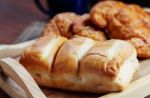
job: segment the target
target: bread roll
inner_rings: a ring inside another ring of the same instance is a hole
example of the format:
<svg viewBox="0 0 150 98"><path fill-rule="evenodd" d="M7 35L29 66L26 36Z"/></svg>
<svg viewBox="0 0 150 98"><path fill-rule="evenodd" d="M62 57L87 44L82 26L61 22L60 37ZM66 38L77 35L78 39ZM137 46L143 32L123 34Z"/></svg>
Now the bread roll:
<svg viewBox="0 0 150 98"><path fill-rule="evenodd" d="M36 80L40 80L39 84L40 83L45 83L47 81L51 82L51 78L50 74L51 68L54 62L54 59L59 49L64 42L68 40L66 38L54 35L48 35L50 36L45 36L40 38L31 46L30 46L25 50L20 59L20 63L23 65L24 65L34 78Z"/></svg>
<svg viewBox="0 0 150 98"><path fill-rule="evenodd" d="M86 55L81 59L80 64L79 72L79 76L82 80L83 84L83 87L85 91L97 92L105 92L118 91L122 91L128 85L131 80L133 76L133 75L139 66L139 63L136 57L137 55L135 49L127 42L119 40L111 40L107 41L99 43L93 47L90 51L88 51Z"/></svg>
<svg viewBox="0 0 150 98"><path fill-rule="evenodd" d="M72 90L76 88L76 90L78 90L80 86L81 85L76 85L78 81L78 74L79 64L78 64L80 60L86 53L89 49L93 47L95 43L96 42L92 40L92 39L84 37L76 37L66 42L60 49L56 57L56 59L54 65L52 74L55 79L55 86L59 88L60 87L68 89L72 89Z"/></svg>
<svg viewBox="0 0 150 98"><path fill-rule="evenodd" d="M25 50L24 54L21 56L20 63L26 67L38 84L43 86L68 90L83 92L103 93L115 91L120 91L122 90L128 85L132 78L139 65L138 61L136 57L136 52L134 48L127 42L119 40L111 40L103 42L96 42L91 39L82 37L76 37L67 41L66 40L65 38L53 36L49 36L48 38L46 37L41 38L32 46L31 46Z"/></svg>

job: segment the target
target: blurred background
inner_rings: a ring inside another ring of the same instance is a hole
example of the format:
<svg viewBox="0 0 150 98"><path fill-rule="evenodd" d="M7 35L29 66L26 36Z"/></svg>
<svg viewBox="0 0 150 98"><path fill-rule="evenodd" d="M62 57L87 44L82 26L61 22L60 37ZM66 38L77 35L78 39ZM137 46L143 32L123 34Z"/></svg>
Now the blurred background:
<svg viewBox="0 0 150 98"><path fill-rule="evenodd" d="M70 7L67 7L71 10L76 6L76 8L79 8L74 10L77 10L81 14L83 10L81 9L85 9L82 7L89 3L86 1L90 1L90 5L87 6L89 6L88 9L90 9L90 6L101 0L0 0L0 44L10 44L14 42L17 37L21 34L23 30L33 22L38 21L47 22L50 16L52 16L53 15L49 15L49 16L43 13L39 9L39 8L42 10L41 6L37 7L35 2L33 1L40 1L40 3L43 7L44 5L43 10L45 10L49 6L53 6L54 4L54 9L63 10L63 8L61 8L63 5L64 1L69 2L77 2L72 4L75 4L71 6L68 2L68 6L70 5ZM124 2L131 3L137 3L143 6L144 6L148 7L150 5L150 1L148 0L123 0ZM55 6L55 2L57 6L57 4L60 3L60 6L58 7ZM50 10L48 13L52 13ZM46 10L45 13L47 13ZM58 12L60 11L55 11ZM55 12L54 14L56 14ZM38 3L37 4L38 6Z"/></svg>
<svg viewBox="0 0 150 98"><path fill-rule="evenodd" d="M9 44L13 42L17 37L31 22L36 21L46 21L48 20L48 16L40 12L38 8L35 5L33 1L34 0L0 0L0 44ZM43 1L45 0L40 0Z"/></svg>

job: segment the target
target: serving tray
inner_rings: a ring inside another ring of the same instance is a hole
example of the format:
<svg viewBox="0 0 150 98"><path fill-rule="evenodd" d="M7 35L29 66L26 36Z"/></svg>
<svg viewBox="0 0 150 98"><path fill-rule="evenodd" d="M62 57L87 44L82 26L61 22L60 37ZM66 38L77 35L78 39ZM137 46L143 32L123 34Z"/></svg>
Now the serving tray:
<svg viewBox="0 0 150 98"><path fill-rule="evenodd" d="M123 91L121 92L117 92L106 94L99 94L83 93L73 92L62 90L50 88L39 87L31 76L25 68L20 64L18 62L19 57L23 51L27 46L32 44L35 41L33 40L30 41L18 44L10 45L4 45L0 46L0 86L2 90L3 90L9 95L13 98L47 98L45 97L52 98L98 98L96 97L103 98L144 98L146 96L150 95L150 59L140 61L140 69L138 70L129 86ZM5 58L8 57L10 58Z"/></svg>

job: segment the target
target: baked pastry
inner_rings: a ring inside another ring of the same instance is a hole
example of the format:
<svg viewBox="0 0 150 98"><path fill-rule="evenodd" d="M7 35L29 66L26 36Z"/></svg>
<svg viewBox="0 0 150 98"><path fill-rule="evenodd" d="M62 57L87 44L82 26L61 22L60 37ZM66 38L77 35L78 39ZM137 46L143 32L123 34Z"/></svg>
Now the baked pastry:
<svg viewBox="0 0 150 98"><path fill-rule="evenodd" d="M111 38L127 40L128 41L136 48L138 55L138 57L145 58L149 58L150 56L150 38L149 40L150 34L150 15L146 12L140 7L136 5L128 5L127 7L120 10L119 11L118 13L114 14L110 14L108 20L108 28L107 26L108 33Z"/></svg>
<svg viewBox="0 0 150 98"><path fill-rule="evenodd" d="M51 34L55 34L56 35L61 36L60 32L57 27L57 26L52 24L50 20L46 25L44 29L43 30L42 36L47 36Z"/></svg>
<svg viewBox="0 0 150 98"><path fill-rule="evenodd" d="M75 90L77 91L83 87L77 82L82 82L79 79L78 75L79 67L79 62L81 59L90 48L92 48L96 42L91 39L84 37L76 37L66 42L60 49L56 57L55 62L53 68L52 75L55 79L55 83L54 83L57 88L59 88L61 87L65 89ZM63 55L63 59L62 57Z"/></svg>
<svg viewBox="0 0 150 98"><path fill-rule="evenodd" d="M37 40L32 46L28 47L22 55L20 59L20 63L28 70L39 85L43 86L63 89L68 90L83 92L104 93L108 92L117 91L121 91L128 85L132 78L139 65L138 61L136 57L136 52L134 48L127 42L119 40L112 40L101 42L97 42L89 38L81 37L75 37L67 41L65 38L53 35L51 36L45 36Z"/></svg>
<svg viewBox="0 0 150 98"><path fill-rule="evenodd" d="M125 40L131 43L136 49L139 58L150 58L150 38L149 40L150 34L150 14L144 11L144 9L137 5L131 4L124 4L120 2L116 1L103 1L94 6L92 10L91 11L91 16L94 23L100 28L105 28L109 37L114 39L118 39Z"/></svg>
<svg viewBox="0 0 150 98"><path fill-rule="evenodd" d="M28 69L29 73L30 71L33 77L38 77L38 80L39 78L41 82L44 82L49 81L50 83L50 76L51 78L50 74L51 68L54 62L55 57L59 49L64 42L68 40L67 39L63 37L54 35L49 35L51 36L45 36L38 39L33 45L26 48L20 59L20 63L23 64L26 69Z"/></svg>
<svg viewBox="0 0 150 98"><path fill-rule="evenodd" d="M74 14L76 13L67 12L66 13L62 13L58 14L52 18L46 26L44 30L43 31L43 36L46 36L52 33L57 35L65 37L70 39L71 38L77 35L80 36L92 38L92 39L101 41L106 40L106 36L105 36L104 32L103 32L95 26L93 24L91 21L90 16L91 15L87 14L81 16Z"/></svg>
<svg viewBox="0 0 150 98"><path fill-rule="evenodd" d="M118 12L118 10L119 10L126 7L126 4L123 3L119 1L107 0L105 1L101 1L96 4L91 10L90 12L91 16L91 19L95 25L96 25L100 28L104 28L103 29L107 27L108 23L107 21L108 17L107 18L108 14L114 14Z"/></svg>
<svg viewBox="0 0 150 98"><path fill-rule="evenodd" d="M128 43L124 41L118 40L110 40L106 41L99 43L93 47L90 51L88 51L80 61L79 72L79 76L82 80L84 90L88 91L90 87L90 91L100 92L107 93L105 92L117 91L121 91L125 89L131 80L133 76L133 75L139 66L139 63L136 57L137 56L136 53L135 49Z"/></svg>
<svg viewBox="0 0 150 98"><path fill-rule="evenodd" d="M44 30L43 35L46 35L52 32L58 35L64 36L64 37L68 38L72 37L72 30L71 32L73 22L79 17L77 14L70 12L66 12L58 14L51 19L47 25Z"/></svg>
<svg viewBox="0 0 150 98"><path fill-rule="evenodd" d="M73 26L73 32L74 34L82 36L91 38L95 40L102 41L106 40L107 39L104 33L103 31L102 33L102 30L97 28L93 23L92 24L91 18L89 14L85 14L79 17L79 18L74 21Z"/></svg>

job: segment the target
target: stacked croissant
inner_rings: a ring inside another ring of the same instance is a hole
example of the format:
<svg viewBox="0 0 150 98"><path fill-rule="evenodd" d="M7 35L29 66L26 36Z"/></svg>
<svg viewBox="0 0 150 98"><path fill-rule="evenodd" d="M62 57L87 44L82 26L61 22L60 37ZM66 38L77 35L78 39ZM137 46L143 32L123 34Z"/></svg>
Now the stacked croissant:
<svg viewBox="0 0 150 98"><path fill-rule="evenodd" d="M106 1L102 1L98 3L91 9L90 14L85 14L81 16L71 12L61 13L52 18L47 25L43 31L43 35L32 45L26 48L20 59L20 63L28 70L39 85L49 87L75 91L84 92L103 93L115 91L122 91L128 86L139 66L137 56L141 58L149 58L150 56L150 19L150 15L137 5L132 4L125 4L119 1L112 1L108 0Z"/></svg>

